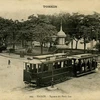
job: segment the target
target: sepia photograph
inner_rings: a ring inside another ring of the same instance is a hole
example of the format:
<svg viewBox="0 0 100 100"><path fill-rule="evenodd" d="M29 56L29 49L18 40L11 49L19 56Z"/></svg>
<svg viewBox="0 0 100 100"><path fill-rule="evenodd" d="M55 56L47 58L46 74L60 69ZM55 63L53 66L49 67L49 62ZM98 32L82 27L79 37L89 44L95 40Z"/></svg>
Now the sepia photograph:
<svg viewBox="0 0 100 100"><path fill-rule="evenodd" d="M100 0L1 0L0 3L0 81L0 100L100 100L100 41Z"/></svg>

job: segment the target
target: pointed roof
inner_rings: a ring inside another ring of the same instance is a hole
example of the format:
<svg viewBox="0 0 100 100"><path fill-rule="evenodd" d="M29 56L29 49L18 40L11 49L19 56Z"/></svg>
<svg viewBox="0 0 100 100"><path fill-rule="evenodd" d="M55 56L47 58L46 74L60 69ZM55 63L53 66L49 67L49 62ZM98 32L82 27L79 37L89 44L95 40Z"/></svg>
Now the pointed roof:
<svg viewBox="0 0 100 100"><path fill-rule="evenodd" d="M57 35L59 37L66 37L66 34L63 32L62 27L62 22L61 20L61 25L60 30Z"/></svg>

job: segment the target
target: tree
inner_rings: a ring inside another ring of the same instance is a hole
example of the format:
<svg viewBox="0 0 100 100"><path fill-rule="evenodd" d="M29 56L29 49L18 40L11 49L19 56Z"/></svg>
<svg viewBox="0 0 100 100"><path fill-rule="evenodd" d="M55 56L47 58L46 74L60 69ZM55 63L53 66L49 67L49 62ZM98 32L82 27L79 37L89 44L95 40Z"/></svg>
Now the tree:
<svg viewBox="0 0 100 100"><path fill-rule="evenodd" d="M82 14L77 13L73 13L72 17L71 15L68 22L68 33L70 34L71 38L73 38L76 42L76 48L77 50L78 42L82 37L82 34L80 30L80 28L81 24L80 26L81 21L84 17L84 15Z"/></svg>
<svg viewBox="0 0 100 100"><path fill-rule="evenodd" d="M36 26L33 31L34 33L36 38L34 39L40 42L41 48L41 54L43 54L43 43L45 43L45 41L53 35L56 34L56 28L52 25L45 23L41 23L37 25ZM48 40L48 42L49 42L49 41Z"/></svg>
<svg viewBox="0 0 100 100"><path fill-rule="evenodd" d="M12 22L12 20L2 18L1 16L0 18L0 43L1 45L4 44L7 46L8 43L7 43L9 39L10 35L10 30Z"/></svg>
<svg viewBox="0 0 100 100"><path fill-rule="evenodd" d="M36 41L40 42L41 46L41 55L43 52L43 44L48 41L49 43L51 40L50 36L54 34L56 34L56 28L52 25L50 24L50 20L47 15L41 15L35 16L34 14L30 16L29 16L27 21L22 22L21 25L20 33L19 33L18 37L22 39L20 40L31 41L31 44L30 44L32 48L32 42L33 40Z"/></svg>
<svg viewBox="0 0 100 100"><path fill-rule="evenodd" d="M9 41L12 42L12 46L14 47L12 47L15 51L15 47L17 40L17 36L19 32L20 27L19 26L19 21L18 20L12 21L14 20L11 20L11 24L9 30Z"/></svg>
<svg viewBox="0 0 100 100"><path fill-rule="evenodd" d="M82 37L84 41L83 44L84 42L84 53L86 49L86 43L88 43L88 42L93 40L94 38L96 41L98 32L98 27L100 23L97 22L100 22L99 20L99 16L98 16L95 14L92 15L85 15L83 19L81 21L80 26L80 30L82 34Z"/></svg>

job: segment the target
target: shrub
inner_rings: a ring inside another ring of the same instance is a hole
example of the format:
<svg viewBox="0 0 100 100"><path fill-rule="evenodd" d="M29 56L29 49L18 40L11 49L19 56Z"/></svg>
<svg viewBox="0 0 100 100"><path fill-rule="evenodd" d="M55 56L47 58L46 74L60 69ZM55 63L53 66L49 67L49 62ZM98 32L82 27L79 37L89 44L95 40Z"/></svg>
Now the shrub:
<svg viewBox="0 0 100 100"><path fill-rule="evenodd" d="M15 49L11 48L9 50L10 53L14 53L15 51Z"/></svg>
<svg viewBox="0 0 100 100"><path fill-rule="evenodd" d="M27 53L32 53L32 48L28 48Z"/></svg>

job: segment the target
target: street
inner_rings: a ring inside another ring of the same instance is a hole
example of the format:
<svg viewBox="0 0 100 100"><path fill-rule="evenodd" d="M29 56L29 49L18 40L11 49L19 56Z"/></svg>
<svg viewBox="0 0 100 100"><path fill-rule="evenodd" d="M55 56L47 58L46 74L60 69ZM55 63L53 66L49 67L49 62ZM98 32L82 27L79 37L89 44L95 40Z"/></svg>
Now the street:
<svg viewBox="0 0 100 100"><path fill-rule="evenodd" d="M17 55L11 55L3 54L7 56L4 56L0 55L0 80L1 78L0 85L0 91L1 97L0 95L0 100L33 100L33 98L42 99L55 99L55 100L59 99L63 99L65 100L67 98L69 100L77 100L75 99L84 100L100 100L99 93L100 95L100 68L98 72L87 75L81 77L75 78L71 78L73 79L54 85L59 89L52 91L48 91L46 88L46 87L38 89L34 89L33 87L29 87L24 84L23 81L23 61L27 58L21 58ZM10 60L11 61L9 67L8 64L8 60Z"/></svg>

